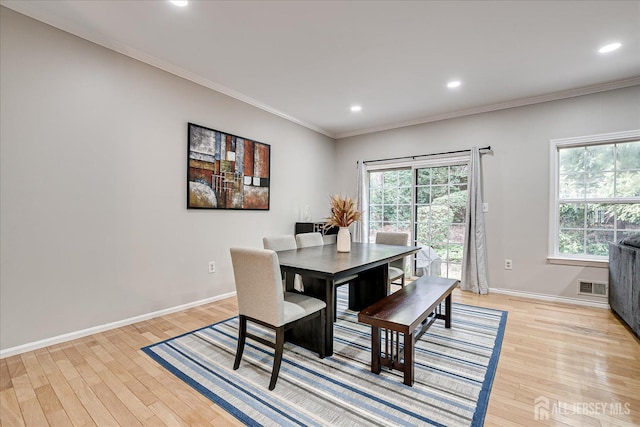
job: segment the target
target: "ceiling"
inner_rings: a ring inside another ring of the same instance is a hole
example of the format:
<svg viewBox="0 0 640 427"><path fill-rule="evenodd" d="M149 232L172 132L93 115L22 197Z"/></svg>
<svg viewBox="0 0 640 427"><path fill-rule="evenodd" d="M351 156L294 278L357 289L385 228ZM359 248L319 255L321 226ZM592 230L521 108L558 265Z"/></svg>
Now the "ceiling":
<svg viewBox="0 0 640 427"><path fill-rule="evenodd" d="M408 125L640 84L640 1L238 1L192 1L182 9L165 0L149 1L0 1L4 6L264 109L329 136L338 138ZM599 47L618 40L623 47L608 54L598 54ZM451 90L445 85L452 80L461 80L462 86ZM363 110L354 114L349 107L357 103Z"/></svg>

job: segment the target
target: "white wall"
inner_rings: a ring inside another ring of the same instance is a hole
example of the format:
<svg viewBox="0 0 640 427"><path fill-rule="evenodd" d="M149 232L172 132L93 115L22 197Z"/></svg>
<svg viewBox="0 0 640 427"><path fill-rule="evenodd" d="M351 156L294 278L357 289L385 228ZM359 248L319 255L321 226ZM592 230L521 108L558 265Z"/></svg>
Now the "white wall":
<svg viewBox="0 0 640 427"><path fill-rule="evenodd" d="M308 204L315 219L327 216L329 195L334 191L333 167L336 146L333 140L258 109L5 9L0 7L1 179L0 349L5 349L235 291L228 248L233 245L260 246L263 235L291 233L300 207ZM271 210L267 212L186 210L187 125L188 121L271 144ZM207 274L207 262L216 260L217 274Z"/></svg>
<svg viewBox="0 0 640 427"><path fill-rule="evenodd" d="M356 161L440 152L490 145L494 153L482 156L484 201L489 203L489 211L486 216L490 287L555 296L570 297L603 301L597 297L577 296L576 279L608 280L608 269L548 264L549 160L551 139L606 133L640 128L640 86L629 88L437 122L337 140L337 158L338 184L342 193L355 195L356 191L353 175ZM513 259L513 271L504 270L504 258Z"/></svg>

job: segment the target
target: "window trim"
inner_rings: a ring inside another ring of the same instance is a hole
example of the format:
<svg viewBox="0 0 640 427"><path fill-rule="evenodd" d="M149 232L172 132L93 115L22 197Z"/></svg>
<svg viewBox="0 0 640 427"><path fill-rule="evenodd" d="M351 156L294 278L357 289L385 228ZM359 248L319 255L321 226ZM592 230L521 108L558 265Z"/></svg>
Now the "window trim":
<svg viewBox="0 0 640 427"><path fill-rule="evenodd" d="M442 166L466 162L467 164L470 160L470 154L463 154L465 155L434 156L427 159L403 161L386 162L382 163L382 162L371 165L366 165L366 170L367 172L399 169L408 168L430 167L435 165Z"/></svg>
<svg viewBox="0 0 640 427"><path fill-rule="evenodd" d="M556 250L558 246L558 239L559 233L558 226L559 181L559 149L576 146L588 146L632 141L640 139L640 129L633 130L568 138L554 139L550 140L550 159L549 163L550 167L549 192L549 223L548 254L547 259L549 263L556 264L599 267L608 267L608 260L600 258L585 256L572 256L563 254L559 254Z"/></svg>

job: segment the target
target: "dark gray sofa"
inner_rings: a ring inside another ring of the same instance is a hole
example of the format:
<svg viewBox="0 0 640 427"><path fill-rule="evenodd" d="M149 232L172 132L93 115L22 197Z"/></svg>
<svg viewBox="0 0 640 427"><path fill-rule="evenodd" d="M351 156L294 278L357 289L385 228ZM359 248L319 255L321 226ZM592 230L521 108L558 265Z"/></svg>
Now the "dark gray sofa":
<svg viewBox="0 0 640 427"><path fill-rule="evenodd" d="M612 310L633 330L636 335L640 337L640 233L638 235L624 239L617 243L609 243L609 303Z"/></svg>

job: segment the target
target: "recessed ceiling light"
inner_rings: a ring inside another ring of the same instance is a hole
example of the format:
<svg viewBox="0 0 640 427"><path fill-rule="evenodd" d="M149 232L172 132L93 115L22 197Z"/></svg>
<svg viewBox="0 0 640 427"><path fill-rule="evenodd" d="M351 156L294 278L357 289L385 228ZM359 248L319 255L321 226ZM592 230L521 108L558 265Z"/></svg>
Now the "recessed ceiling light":
<svg viewBox="0 0 640 427"><path fill-rule="evenodd" d="M188 0L170 0L171 3L175 5L180 7L184 7L188 5Z"/></svg>
<svg viewBox="0 0 640 427"><path fill-rule="evenodd" d="M461 84L461 82L459 81L452 81L448 83L447 82L447 87L450 88L455 88L460 86Z"/></svg>
<svg viewBox="0 0 640 427"><path fill-rule="evenodd" d="M362 110L362 107L359 105L355 105L351 106L350 110L353 112L358 112Z"/></svg>
<svg viewBox="0 0 640 427"><path fill-rule="evenodd" d="M599 53L606 53L611 52L620 48L621 47L621 43L615 42L617 43L612 43L604 46L599 49Z"/></svg>

